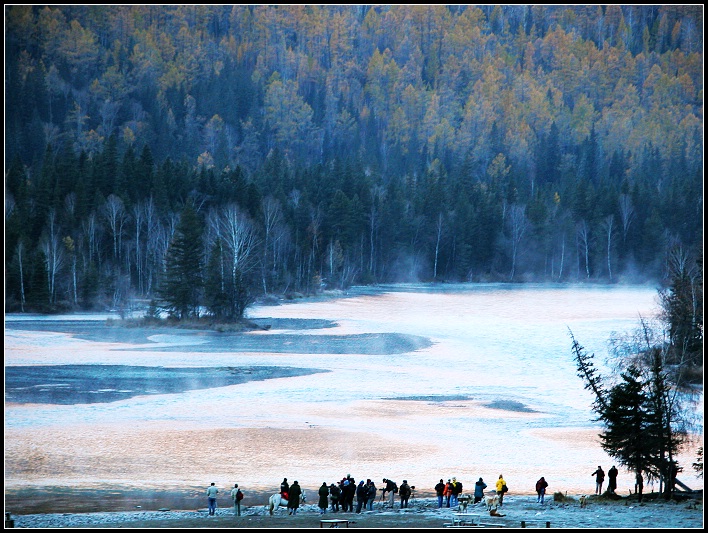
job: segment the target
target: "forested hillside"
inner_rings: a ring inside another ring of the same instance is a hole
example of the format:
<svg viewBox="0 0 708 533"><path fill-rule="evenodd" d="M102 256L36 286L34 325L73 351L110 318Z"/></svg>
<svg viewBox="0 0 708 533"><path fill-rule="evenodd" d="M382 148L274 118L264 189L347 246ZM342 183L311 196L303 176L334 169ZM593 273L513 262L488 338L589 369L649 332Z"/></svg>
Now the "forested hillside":
<svg viewBox="0 0 708 533"><path fill-rule="evenodd" d="M7 311L119 307L134 299L155 299L180 317L204 308L227 317L239 316L256 296L389 281L633 281L664 278L667 256L679 249L694 261L702 256L703 183L703 6L246 6L43 6L5 6L5 266Z"/></svg>

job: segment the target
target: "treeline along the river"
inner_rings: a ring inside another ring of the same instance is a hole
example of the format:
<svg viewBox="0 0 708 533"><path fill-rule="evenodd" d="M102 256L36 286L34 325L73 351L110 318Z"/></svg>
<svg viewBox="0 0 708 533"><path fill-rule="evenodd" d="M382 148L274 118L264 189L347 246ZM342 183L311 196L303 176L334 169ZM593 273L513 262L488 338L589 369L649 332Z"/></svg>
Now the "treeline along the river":
<svg viewBox="0 0 708 533"><path fill-rule="evenodd" d="M196 209L199 282L220 283L227 272L250 295L346 286L352 283L417 280L610 281L663 276L666 253L677 245L699 254L702 243L703 6L306 6L302 5L50 6L6 5L6 97L6 310L119 304L133 297L151 298L188 263L187 256L169 257L185 205Z"/></svg>

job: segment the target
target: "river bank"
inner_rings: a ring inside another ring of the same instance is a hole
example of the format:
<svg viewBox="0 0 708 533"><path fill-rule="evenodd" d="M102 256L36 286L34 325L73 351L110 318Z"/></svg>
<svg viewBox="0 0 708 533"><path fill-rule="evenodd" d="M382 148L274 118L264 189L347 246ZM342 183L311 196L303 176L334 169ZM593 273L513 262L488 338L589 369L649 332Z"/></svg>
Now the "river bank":
<svg viewBox="0 0 708 533"><path fill-rule="evenodd" d="M124 509L133 504L133 510L108 512L82 512L87 506L116 508L111 494L102 490L73 496L75 512L42 514L12 514L14 527L27 528L318 528L322 519L343 519L348 521L348 527L373 529L420 528L441 528L450 523L452 518L475 521L510 528L520 528L523 521L527 527L545 527L547 522L551 528L653 529L658 528L703 528L703 500L667 501L648 498L640 504L636 499L627 497L613 500L590 497L586 508L581 508L576 498L570 498L558 503L550 496L543 505L536 502L535 495L505 496L505 505L498 511L501 516L490 517L482 503L472 506L462 514L453 509L438 509L434 498L419 498L412 502L409 508L401 509L398 500L392 509L377 502L373 511L359 513L327 512L323 517L316 505L309 503L301 507L296 516L291 516L283 509L276 511L272 517L265 506L254 501L267 495L249 494L255 505L244 505L241 516L236 518L231 507L219 507L215 517L208 516L203 495L188 501L177 493L143 494L144 500L139 500L139 490L119 502ZM182 510L172 507L170 503L178 505L186 503L202 504L199 508ZM138 500L149 506L164 504L165 507L153 510L136 509ZM54 493L45 496L56 497L61 495ZM40 495L33 494L37 503ZM12 508L6 503L6 511Z"/></svg>

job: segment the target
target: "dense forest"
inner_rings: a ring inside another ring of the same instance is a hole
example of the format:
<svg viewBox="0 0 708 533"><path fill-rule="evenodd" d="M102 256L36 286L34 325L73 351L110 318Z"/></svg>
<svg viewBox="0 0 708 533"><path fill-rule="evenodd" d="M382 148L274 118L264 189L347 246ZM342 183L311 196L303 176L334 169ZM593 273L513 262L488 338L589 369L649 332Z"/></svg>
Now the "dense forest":
<svg viewBox="0 0 708 533"><path fill-rule="evenodd" d="M122 308L139 299L165 303L173 314L185 316L205 307L219 316L238 317L255 297L393 281L495 281L612 282L667 279L667 257L680 253L701 265L703 201L703 6L493 6L163 5L45 6L5 6L5 302L7 311Z"/></svg>

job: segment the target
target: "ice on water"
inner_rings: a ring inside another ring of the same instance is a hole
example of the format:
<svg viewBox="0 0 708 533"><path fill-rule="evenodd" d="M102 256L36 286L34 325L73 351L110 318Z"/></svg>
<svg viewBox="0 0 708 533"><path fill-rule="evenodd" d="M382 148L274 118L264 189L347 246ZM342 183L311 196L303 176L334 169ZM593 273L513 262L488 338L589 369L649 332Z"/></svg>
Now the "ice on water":
<svg viewBox="0 0 708 533"><path fill-rule="evenodd" d="M593 424L592 399L575 373L569 329L602 368L611 333L634 330L640 318L657 314L655 286L589 286L501 285L417 286L407 285L354 291L346 297L250 308L249 317L265 322L288 319L319 320L337 326L302 330L302 336L359 335L397 334L428 338L430 346L409 352L368 355L364 353L329 354L321 353L208 351L209 337L190 338L179 335L154 335L143 345L81 341L62 334L14 330L12 317L6 317L5 365L72 363L177 366L284 366L325 369L329 372L162 395L137 397L108 404L84 406L5 406L5 429L64 427L69 431L90 431L91 424L119 431L157 424L162 428L213 430L230 429L302 430L308 428L352 433L353 445L362 436L400 443L419 454L358 459L346 446L332 462L342 466L324 479L331 481L350 471L350 466L386 465L388 472L358 472L359 477L404 477L418 485L433 487L439 478L459 477L470 489L480 475L491 485L501 472L515 491L532 492L535 481L542 474L551 482L550 490L583 491L592 485L590 474L597 464L612 464L595 439L599 427ZM326 474L315 440L312 450L298 452L297 465L304 472L312 471L312 480L299 473L301 485L318 487ZM277 482L288 474L283 465L255 467L239 476L246 484ZM184 455L184 478L198 483L205 478L189 466L192 458ZM276 336L284 332L273 329L253 335ZM183 345L199 344L198 353ZM182 347L177 351L164 350L170 345Z"/></svg>

